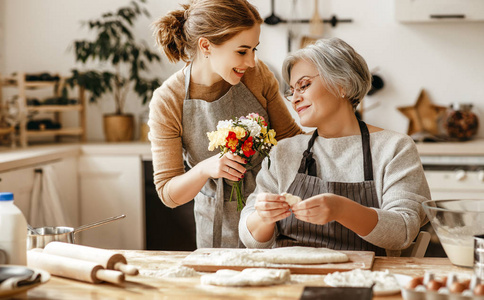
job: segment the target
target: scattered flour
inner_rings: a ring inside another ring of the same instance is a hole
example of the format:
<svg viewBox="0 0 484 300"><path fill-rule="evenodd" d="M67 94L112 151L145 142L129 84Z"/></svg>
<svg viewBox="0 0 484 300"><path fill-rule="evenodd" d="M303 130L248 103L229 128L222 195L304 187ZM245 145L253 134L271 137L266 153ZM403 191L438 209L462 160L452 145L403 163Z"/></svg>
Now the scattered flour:
<svg viewBox="0 0 484 300"><path fill-rule="evenodd" d="M165 278L172 278L189 277L193 277L201 275L192 268L187 267L183 266L176 266L167 269L155 270L140 269L140 275L148 277Z"/></svg>
<svg viewBox="0 0 484 300"><path fill-rule="evenodd" d="M357 269L347 272L336 272L326 275L324 280L326 284L336 287L371 287L374 283L373 292L383 292L387 291L400 290L400 287L395 277L387 271L374 271L366 270Z"/></svg>

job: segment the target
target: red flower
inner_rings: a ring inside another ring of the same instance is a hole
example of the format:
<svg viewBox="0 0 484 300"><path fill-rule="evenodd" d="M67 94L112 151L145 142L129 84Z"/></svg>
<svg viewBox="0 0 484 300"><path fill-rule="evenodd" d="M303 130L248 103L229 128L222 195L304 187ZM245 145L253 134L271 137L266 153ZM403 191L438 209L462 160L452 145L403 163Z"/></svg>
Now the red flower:
<svg viewBox="0 0 484 300"><path fill-rule="evenodd" d="M245 140L242 146L242 150L243 152L246 157L249 157L255 154L255 150L253 148L253 138L252 136Z"/></svg>
<svg viewBox="0 0 484 300"><path fill-rule="evenodd" d="M238 144L238 140L236 136L236 133L232 131L230 131L227 136L226 139L227 140L226 147L230 149L232 153L233 152L236 152L236 148Z"/></svg>

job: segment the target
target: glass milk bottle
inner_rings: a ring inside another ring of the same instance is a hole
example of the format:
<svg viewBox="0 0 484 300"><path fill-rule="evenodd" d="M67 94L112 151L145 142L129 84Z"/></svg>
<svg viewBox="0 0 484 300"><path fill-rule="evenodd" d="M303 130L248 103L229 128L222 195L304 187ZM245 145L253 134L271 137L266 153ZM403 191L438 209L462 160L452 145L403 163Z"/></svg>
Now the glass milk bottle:
<svg viewBox="0 0 484 300"><path fill-rule="evenodd" d="M27 245L27 223L24 216L18 207L14 205L14 198L13 193L0 193L0 264L21 265L26 265L27 261L26 257Z"/></svg>

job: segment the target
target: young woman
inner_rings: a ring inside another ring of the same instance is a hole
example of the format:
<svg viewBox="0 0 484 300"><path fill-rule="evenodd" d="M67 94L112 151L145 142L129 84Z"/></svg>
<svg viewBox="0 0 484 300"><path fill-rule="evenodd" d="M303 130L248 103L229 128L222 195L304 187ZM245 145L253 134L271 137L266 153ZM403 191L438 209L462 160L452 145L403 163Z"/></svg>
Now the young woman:
<svg viewBox="0 0 484 300"><path fill-rule="evenodd" d="M270 169L265 161L257 178L257 186L253 194L248 198L247 205L242 211L239 230L242 240L247 247L259 248L298 245L348 250L364 250L375 251L377 255L384 255L386 250L392 255L398 255L399 250L409 246L427 220L420 203L430 198L430 193L416 147L411 138L406 135L368 125L355 117L355 108L371 87L371 75L363 58L348 44L337 38L319 41L288 56L283 63L283 76L290 86L286 96L299 116L301 125L317 128L312 135L301 135L282 141L272 151ZM291 207L284 201L283 191L304 199Z"/></svg>
<svg viewBox="0 0 484 300"><path fill-rule="evenodd" d="M237 200L230 200L231 181L241 181L245 198L254 190L256 173L260 170L260 161L252 161L250 168L241 157L227 154L222 157L217 153L208 151L209 140L206 133L215 130L218 121L244 116L253 112L263 116L277 133L277 138L282 139L302 132L292 118L280 93L277 81L266 65L256 58L255 52L258 45L262 20L255 7L245 0L198 0L189 5L182 5L183 9L170 12L154 23L154 35L158 44L171 62L182 60L187 62L184 68L174 74L156 91L150 104L149 135L153 156L154 180L159 197L166 206L173 208L195 199L195 214L197 238L197 247L241 247L238 236L238 222L240 214L237 210ZM191 169L184 172L184 159Z"/></svg>

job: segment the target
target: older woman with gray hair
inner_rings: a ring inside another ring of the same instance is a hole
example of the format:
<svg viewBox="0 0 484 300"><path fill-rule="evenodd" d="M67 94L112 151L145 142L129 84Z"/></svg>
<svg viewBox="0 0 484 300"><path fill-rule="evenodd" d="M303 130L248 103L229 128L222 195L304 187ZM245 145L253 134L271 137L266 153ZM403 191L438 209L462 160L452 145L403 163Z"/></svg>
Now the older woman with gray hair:
<svg viewBox="0 0 484 300"><path fill-rule="evenodd" d="M285 96L299 116L301 125L317 129L311 134L303 134L281 141L272 151L270 168L266 158L256 180L256 189L250 196L240 218L239 232L242 242L249 248L265 248L289 246L301 246L324 247L339 250L360 250L373 251L378 255L399 255L401 249L407 248L417 235L421 226L427 222L421 203L431 197L421 162L413 140L407 135L365 124L355 116L356 107L371 87L371 75L364 59L350 45L338 38L320 40L288 56L283 63L283 77L290 86ZM297 196L303 200L290 206L283 193Z"/></svg>

